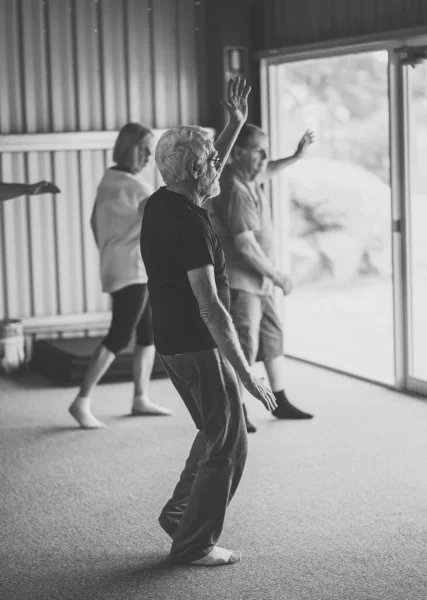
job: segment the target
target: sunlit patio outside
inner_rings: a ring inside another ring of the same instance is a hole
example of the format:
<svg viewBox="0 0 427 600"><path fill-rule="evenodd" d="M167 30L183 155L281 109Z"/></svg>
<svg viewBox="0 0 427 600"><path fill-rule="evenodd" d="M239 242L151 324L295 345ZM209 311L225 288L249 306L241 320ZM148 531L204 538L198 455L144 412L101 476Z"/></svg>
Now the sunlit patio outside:
<svg viewBox="0 0 427 600"><path fill-rule="evenodd" d="M381 382L393 384L395 375L391 232L392 228L389 147L388 56L386 52L371 52L351 55L287 63L276 67L282 96L277 112L284 140L280 150L289 150L300 132L309 127L315 131L317 142L306 159L288 168L280 181L280 195L288 201L289 209L281 226L285 232L282 251L288 254L288 265L295 284L294 292L284 300L285 350L287 354ZM414 132L411 138L411 216L409 297L412 319L410 355L413 375L427 379L427 365L424 359L427 355L427 246L424 229L427 222L427 176L421 162L427 151L427 68L415 68L411 80L411 104Z"/></svg>

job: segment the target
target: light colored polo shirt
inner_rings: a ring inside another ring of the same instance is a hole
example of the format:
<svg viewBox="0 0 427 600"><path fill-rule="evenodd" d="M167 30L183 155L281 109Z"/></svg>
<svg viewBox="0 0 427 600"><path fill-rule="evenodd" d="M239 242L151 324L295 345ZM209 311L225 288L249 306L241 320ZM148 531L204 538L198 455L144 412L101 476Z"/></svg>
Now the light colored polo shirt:
<svg viewBox="0 0 427 600"><path fill-rule="evenodd" d="M139 176L136 176L124 171L109 169L104 175L98 187L93 211L92 226L96 242L100 252L100 270L102 291L109 293L119 290L129 285L148 282L146 272L140 251L140 235L143 212L147 199L153 192L153 188Z"/></svg>
<svg viewBox="0 0 427 600"><path fill-rule="evenodd" d="M221 191L220 195L207 201L207 209L212 225L222 244L226 261L226 268L229 279L229 288L242 290L260 295L268 295L272 293L273 285L269 278L264 277L252 268L235 246L234 236L246 231L253 231L256 239L262 250L270 261L274 261L273 228L270 204L260 185L256 182L251 186L232 171L232 166L226 166L220 180Z"/></svg>

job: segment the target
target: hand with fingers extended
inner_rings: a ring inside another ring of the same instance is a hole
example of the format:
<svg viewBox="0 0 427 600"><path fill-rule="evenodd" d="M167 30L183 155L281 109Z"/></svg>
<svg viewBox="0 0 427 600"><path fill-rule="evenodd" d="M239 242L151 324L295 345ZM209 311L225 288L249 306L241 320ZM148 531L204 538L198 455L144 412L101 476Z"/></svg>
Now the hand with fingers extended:
<svg viewBox="0 0 427 600"><path fill-rule="evenodd" d="M286 275L286 273L279 271L277 271L273 280L274 284L278 287L282 289L284 295L287 295L291 293L293 287L291 279Z"/></svg>
<svg viewBox="0 0 427 600"><path fill-rule="evenodd" d="M296 157L301 158L305 153L309 146L313 144L315 140L315 136L313 132L311 130L307 130L302 137L299 142L295 154Z"/></svg>
<svg viewBox="0 0 427 600"><path fill-rule="evenodd" d="M60 193L61 190L53 183L43 180L36 183L29 185L29 195L38 195L47 193L54 194Z"/></svg>
<svg viewBox="0 0 427 600"><path fill-rule="evenodd" d="M269 411L273 411L277 406L276 400L274 395L270 388L265 384L265 379L261 377L258 377L250 373L248 373L245 377L241 379L244 386L249 392L253 396L264 404L265 408Z"/></svg>
<svg viewBox="0 0 427 600"><path fill-rule="evenodd" d="M229 115L230 120L237 123L243 123L247 120L248 114L248 96L251 90L251 86L247 83L245 78L240 76L233 79L230 79L228 83L227 96L227 100L222 103Z"/></svg>

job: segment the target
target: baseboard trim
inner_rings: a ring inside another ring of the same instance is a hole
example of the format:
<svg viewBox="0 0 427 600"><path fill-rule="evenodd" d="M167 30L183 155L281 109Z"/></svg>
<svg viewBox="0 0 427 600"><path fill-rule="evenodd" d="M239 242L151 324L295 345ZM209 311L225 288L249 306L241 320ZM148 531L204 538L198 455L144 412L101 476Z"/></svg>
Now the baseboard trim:
<svg viewBox="0 0 427 600"><path fill-rule="evenodd" d="M104 330L108 329L111 319L111 312L103 312L101 313L75 314L69 315L60 315L26 318L22 319L25 335L35 335L54 332L58 333L75 331L76 332L90 330Z"/></svg>

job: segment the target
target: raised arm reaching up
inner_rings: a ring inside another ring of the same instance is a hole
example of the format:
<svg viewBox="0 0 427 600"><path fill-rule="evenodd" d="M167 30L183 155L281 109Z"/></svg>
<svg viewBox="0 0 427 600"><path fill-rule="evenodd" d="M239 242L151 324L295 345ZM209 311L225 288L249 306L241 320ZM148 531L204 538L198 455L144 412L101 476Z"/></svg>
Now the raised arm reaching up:
<svg viewBox="0 0 427 600"><path fill-rule="evenodd" d="M222 102L228 114L228 122L223 130L218 137L215 143L215 147L221 160L221 170L226 163L232 148L242 127L247 120L248 112L248 97L251 90L251 87L242 76L228 81L227 101Z"/></svg>

